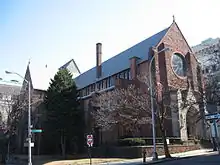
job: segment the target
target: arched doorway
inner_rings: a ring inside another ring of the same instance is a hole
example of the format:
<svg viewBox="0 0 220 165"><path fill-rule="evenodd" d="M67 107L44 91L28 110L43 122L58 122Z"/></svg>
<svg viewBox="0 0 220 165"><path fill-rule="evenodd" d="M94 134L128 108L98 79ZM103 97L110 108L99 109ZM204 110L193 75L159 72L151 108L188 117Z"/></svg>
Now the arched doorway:
<svg viewBox="0 0 220 165"><path fill-rule="evenodd" d="M197 132L198 134L197 128L198 130L197 125L197 123L200 115L199 111L198 107L199 108L198 106L193 106L189 108L186 114L186 121L187 133L188 139L191 139L196 137L198 136Z"/></svg>
<svg viewBox="0 0 220 165"><path fill-rule="evenodd" d="M198 125L197 123L200 115L199 110L199 106L197 105L194 106L185 108L179 113L180 123L180 132L181 140L184 141L188 141L189 138L193 138L198 136Z"/></svg>

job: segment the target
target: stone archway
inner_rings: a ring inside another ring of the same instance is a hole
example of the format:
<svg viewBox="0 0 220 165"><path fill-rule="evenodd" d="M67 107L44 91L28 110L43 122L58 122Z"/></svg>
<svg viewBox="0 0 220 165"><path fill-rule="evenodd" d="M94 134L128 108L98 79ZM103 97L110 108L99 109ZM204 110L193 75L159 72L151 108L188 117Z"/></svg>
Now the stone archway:
<svg viewBox="0 0 220 165"><path fill-rule="evenodd" d="M186 116L186 120L187 134L188 138L193 138L198 136L198 130L197 121L198 117L200 114L199 110L199 106L198 105L194 105L196 106L193 106L189 108L188 109Z"/></svg>
<svg viewBox="0 0 220 165"><path fill-rule="evenodd" d="M196 122L199 112L199 106L197 105L195 105L191 107L187 107L181 110L181 112L179 112L180 131L180 137L182 141L188 141L189 136L190 137L194 137L198 135L197 127L197 123Z"/></svg>
<svg viewBox="0 0 220 165"><path fill-rule="evenodd" d="M199 106L198 104L194 104L196 103L196 99L190 87L187 92L186 98L185 99L181 98L183 97L180 90L178 90L178 101L179 117L180 135L181 140L184 141L188 141L189 136L193 136L197 135L197 130L196 132L197 126L195 125L196 121L197 120L192 118L197 116L195 115L199 113ZM187 107L183 106L181 105L188 105ZM188 103L186 104L184 104L184 101ZM195 123L193 124L192 122L194 121Z"/></svg>

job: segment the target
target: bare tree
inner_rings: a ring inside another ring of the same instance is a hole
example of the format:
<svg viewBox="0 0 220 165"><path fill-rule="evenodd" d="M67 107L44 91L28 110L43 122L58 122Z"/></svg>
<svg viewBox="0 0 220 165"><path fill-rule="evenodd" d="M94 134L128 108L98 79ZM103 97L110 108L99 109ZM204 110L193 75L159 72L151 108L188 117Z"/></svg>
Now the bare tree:
<svg viewBox="0 0 220 165"><path fill-rule="evenodd" d="M92 100L95 111L93 112L93 116L97 125L103 128L108 129L112 127L117 124L123 125L125 128L135 130L142 123L147 123L151 122L151 109L150 98L153 98L155 113L156 120L160 130L164 146L164 152L166 157L171 157L169 151L166 139L166 130L171 128L166 128L165 122L172 119L171 111L175 111L176 114L178 109L188 108L189 110L191 106L205 103L203 97L204 93L197 93L200 95L199 99L195 99L194 94L191 88L190 81L188 81L188 86L185 92L186 94L184 100L180 104L176 102L170 102L170 94L171 90L169 88L165 88L162 84L153 81L153 84L150 84L150 80L148 75L144 74L138 76L139 83L142 88L138 87L134 85L131 85L126 88L121 88L94 96ZM201 114L195 114L194 111L191 115L190 120L196 123L199 118ZM152 96L150 93L150 89L152 89ZM145 122L138 123L138 121L143 121ZM182 125L179 126L182 127Z"/></svg>
<svg viewBox="0 0 220 165"><path fill-rule="evenodd" d="M2 118L1 122L1 126L4 131L8 133L11 132L13 134L15 133L12 130L12 125L10 124L14 123L12 121L16 120L20 110L16 110L18 109L14 107L21 107L20 103L18 102L19 88L20 87L8 86L7 86L5 90L1 95L2 95L0 107L1 107L1 120Z"/></svg>
<svg viewBox="0 0 220 165"><path fill-rule="evenodd" d="M157 82L152 82L154 83L150 84L150 80L149 75L145 74L142 74L138 76L139 81L147 86L150 91L151 88L152 92L153 93L148 92L149 96L153 98L155 113L156 121L159 126L160 131L162 136L162 139L164 147L164 153L166 158L170 158L171 156L169 152L169 150L166 139L166 129L170 129L165 127L165 121L167 120L171 120L170 109L175 109L172 107L176 107L178 105L176 104L171 104L168 102L167 102L170 97L170 94L168 89L164 88L164 87L161 83Z"/></svg>
<svg viewBox="0 0 220 165"><path fill-rule="evenodd" d="M112 91L102 93L97 96L93 97L92 102L94 107L96 107L93 113L93 117L97 125L98 126L108 130L117 124L119 124L130 130L129 131L133 130L134 134L136 129L137 131L137 127L143 124L151 123L151 116L152 118L151 110L151 106L150 97L154 98L154 103L157 107L157 111L155 113L156 118L159 125L160 130L161 130L164 147L165 155L167 157L171 157L169 153L168 146L166 141L166 137L164 123L166 119L170 120L171 118L170 114L168 114L169 110L172 106L170 104L166 104L166 101L169 96L169 94L165 92L163 86L160 84L157 85L156 88L152 88L153 92L152 97L149 91L150 87L149 82L149 76L145 75L138 76L140 87L134 85L130 85L126 88L115 89ZM158 94L162 92L162 95Z"/></svg>
<svg viewBox="0 0 220 165"><path fill-rule="evenodd" d="M2 124L2 125L4 128L5 132L10 133L8 134L12 135L16 134L17 125L24 112L25 112L29 104L27 99L21 100L20 100L18 95L16 96L17 95L12 96L8 95L4 100L5 104L4 105L5 115L5 119ZM35 106L36 107L43 102L43 98L42 97L38 98L34 97L36 98L32 99L31 106Z"/></svg>
<svg viewBox="0 0 220 165"><path fill-rule="evenodd" d="M21 94L18 90L19 89L12 86L12 87L9 86L7 90L1 95L3 96L1 102L0 106L1 112L0 110L1 116L1 127L7 139L8 157L9 159L9 154L11 143L11 138L16 135L17 135L17 133L20 121L21 121L23 116L27 109L28 105L27 92L23 91ZM32 99L31 106L38 106L43 100L43 98L39 97L40 98L35 97Z"/></svg>
<svg viewBox="0 0 220 165"><path fill-rule="evenodd" d="M112 128L116 125L120 125L121 126L128 132L132 133L133 137L136 134L140 125L149 123L151 120L151 113L149 107L149 97L148 93L144 92L139 88L134 85L130 85L126 88L121 88L115 89L111 91L105 92L102 93L97 96L97 95L92 98L92 104L94 108L92 115L95 121L96 126L100 127L105 130L108 130Z"/></svg>

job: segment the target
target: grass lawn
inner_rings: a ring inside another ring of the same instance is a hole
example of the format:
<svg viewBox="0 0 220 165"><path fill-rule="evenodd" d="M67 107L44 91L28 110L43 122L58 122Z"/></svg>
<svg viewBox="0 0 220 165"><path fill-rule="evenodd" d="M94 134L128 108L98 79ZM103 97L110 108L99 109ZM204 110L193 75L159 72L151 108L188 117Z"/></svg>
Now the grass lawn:
<svg viewBox="0 0 220 165"><path fill-rule="evenodd" d="M52 161L45 161L48 163L41 162L35 164L39 165L89 165L90 163L90 159L77 159L75 160L68 160ZM93 158L92 160L92 164L101 163L113 162L126 160L127 159L113 158Z"/></svg>

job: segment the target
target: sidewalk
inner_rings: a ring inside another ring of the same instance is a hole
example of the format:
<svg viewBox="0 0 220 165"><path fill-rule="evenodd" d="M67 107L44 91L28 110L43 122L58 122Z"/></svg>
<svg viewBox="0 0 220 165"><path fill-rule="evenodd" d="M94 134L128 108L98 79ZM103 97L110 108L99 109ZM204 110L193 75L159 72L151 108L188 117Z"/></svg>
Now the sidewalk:
<svg viewBox="0 0 220 165"><path fill-rule="evenodd" d="M146 160L146 164L151 164L160 163L165 161L169 161L179 159L190 158L188 157L203 155L210 154L211 151L212 153L212 149L200 149L202 150L197 150L185 152L181 153L173 154L170 155L174 158L169 159L165 159L165 156L159 156L157 161L152 161L152 157L147 157ZM102 163L94 163L93 161L93 165L143 165L143 158L137 158L139 159L122 160L122 161ZM6 164L7 165L18 165L18 164L22 165L26 164L23 160L25 159L19 159L20 161L20 163L18 163L18 159L11 160L11 161ZM40 165L40 164L42 165L42 163L38 164ZM64 162L63 165L65 164L66 165Z"/></svg>
<svg viewBox="0 0 220 165"><path fill-rule="evenodd" d="M147 157L146 160L146 164L153 164L160 163L166 161L178 159L182 159L194 156L196 156L209 154L214 150L210 149L200 149L202 150L197 150L180 153L172 154L170 155L174 158L169 159L165 159L165 158L164 154L163 156L159 156L157 161L152 161L152 157ZM118 162L108 163L102 163L98 165L123 165L121 164L126 165L138 165L143 164L143 158L138 158L140 159L135 159Z"/></svg>

